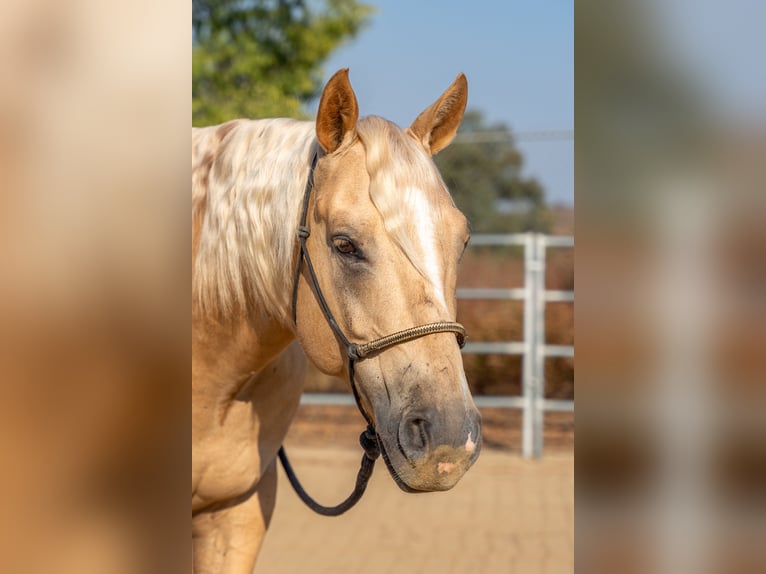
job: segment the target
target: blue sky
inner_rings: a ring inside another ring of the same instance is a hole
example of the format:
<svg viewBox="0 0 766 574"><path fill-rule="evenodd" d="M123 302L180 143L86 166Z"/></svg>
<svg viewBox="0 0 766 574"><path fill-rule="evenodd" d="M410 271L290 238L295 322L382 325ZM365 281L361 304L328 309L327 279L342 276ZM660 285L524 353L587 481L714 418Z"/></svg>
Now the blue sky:
<svg viewBox="0 0 766 574"><path fill-rule="evenodd" d="M763 71L762 55L765 51L763 26L766 21L766 2L750 0L675 0L671 3L664 0L653 0L648 3L655 26L666 51L673 53L673 62L683 74L694 81L699 92L693 95L702 100L716 120L729 122L735 126L763 125L766 121L766 75Z"/></svg>
<svg viewBox="0 0 766 574"><path fill-rule="evenodd" d="M469 82L469 108L481 111L489 122L503 122L516 132L547 130L571 130L574 126L573 0L476 0L470 1L442 0L367 0L377 8L370 24L358 37L335 52L324 67L328 77L341 67L350 67L350 80L357 94L361 115L378 114L405 127L447 88L458 73L465 72ZM573 204L574 141L522 141L517 142L525 157L525 173L535 177L544 185L549 203Z"/></svg>

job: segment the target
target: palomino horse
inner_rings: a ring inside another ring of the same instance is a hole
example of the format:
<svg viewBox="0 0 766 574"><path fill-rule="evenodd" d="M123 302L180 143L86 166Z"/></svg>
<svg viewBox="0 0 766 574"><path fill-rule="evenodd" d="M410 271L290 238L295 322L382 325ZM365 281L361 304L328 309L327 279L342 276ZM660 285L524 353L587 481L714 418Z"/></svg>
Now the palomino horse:
<svg viewBox="0 0 766 574"><path fill-rule="evenodd" d="M192 339L192 524L194 572L250 573L274 508L276 488L276 456L300 400L305 366L303 351L321 371L349 381L396 484L410 493L452 488L478 456L481 442L480 418L467 386L459 346L463 328L456 323L456 265L470 237L466 219L456 208L431 158L454 138L467 102L467 83L463 74L405 130L379 117L358 118L358 106L345 69L332 76L322 94L315 124L285 119L231 121L222 125L192 130L192 256L193 278Z"/></svg>

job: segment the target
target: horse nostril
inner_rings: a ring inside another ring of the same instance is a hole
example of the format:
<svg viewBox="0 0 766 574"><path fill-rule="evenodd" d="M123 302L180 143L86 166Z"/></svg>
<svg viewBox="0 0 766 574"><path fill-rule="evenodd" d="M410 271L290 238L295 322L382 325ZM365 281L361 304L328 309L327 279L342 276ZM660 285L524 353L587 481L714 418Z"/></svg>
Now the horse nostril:
<svg viewBox="0 0 766 574"><path fill-rule="evenodd" d="M427 432L428 423L423 419L416 419L412 421L413 428L414 426L419 433L420 442L423 448L427 448L429 442Z"/></svg>
<svg viewBox="0 0 766 574"><path fill-rule="evenodd" d="M425 456L429 449L431 441L431 423L427 420L421 417L416 416L405 420L400 430L400 442L407 457L408 458Z"/></svg>

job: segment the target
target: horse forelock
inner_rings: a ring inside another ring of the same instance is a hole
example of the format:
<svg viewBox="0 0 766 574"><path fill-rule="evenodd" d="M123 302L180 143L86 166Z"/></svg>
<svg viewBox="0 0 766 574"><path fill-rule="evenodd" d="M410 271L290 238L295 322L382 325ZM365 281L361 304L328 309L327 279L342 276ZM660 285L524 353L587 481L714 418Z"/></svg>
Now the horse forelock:
<svg viewBox="0 0 766 574"><path fill-rule="evenodd" d="M432 282L438 292L440 285L435 276L439 274L434 267L434 254L428 252L429 248L435 248L436 235L442 227L444 205L455 206L434 163L418 142L393 123L378 117L372 116L360 120L358 124L359 137L365 147L367 168L371 180L370 198L383 219L385 230L421 275Z"/></svg>
<svg viewBox="0 0 766 574"><path fill-rule="evenodd" d="M193 213L198 222L195 255L193 263L193 301L203 312L224 317L257 311L269 314L285 323L289 320L289 306L295 249L295 229L302 193L308 174L310 154L315 141L313 123L285 119L239 120L218 126L193 130L192 183Z"/></svg>

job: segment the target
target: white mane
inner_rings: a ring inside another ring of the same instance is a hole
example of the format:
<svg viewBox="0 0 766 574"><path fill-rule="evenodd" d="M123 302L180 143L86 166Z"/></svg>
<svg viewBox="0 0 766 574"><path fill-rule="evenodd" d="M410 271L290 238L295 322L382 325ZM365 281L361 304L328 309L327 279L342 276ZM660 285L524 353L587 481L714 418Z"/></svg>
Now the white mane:
<svg viewBox="0 0 766 574"><path fill-rule="evenodd" d="M260 307L286 322L289 318L297 220L315 140L313 123L286 119L238 120L210 128L192 129L192 216L199 218L198 244L193 262L193 300L205 312L227 316Z"/></svg>

